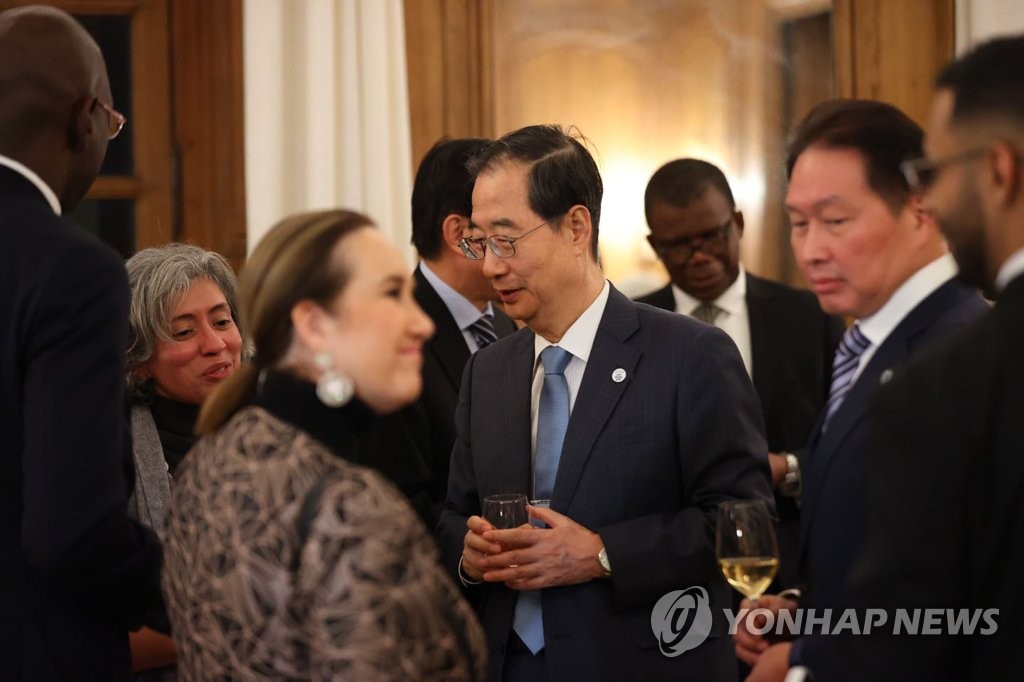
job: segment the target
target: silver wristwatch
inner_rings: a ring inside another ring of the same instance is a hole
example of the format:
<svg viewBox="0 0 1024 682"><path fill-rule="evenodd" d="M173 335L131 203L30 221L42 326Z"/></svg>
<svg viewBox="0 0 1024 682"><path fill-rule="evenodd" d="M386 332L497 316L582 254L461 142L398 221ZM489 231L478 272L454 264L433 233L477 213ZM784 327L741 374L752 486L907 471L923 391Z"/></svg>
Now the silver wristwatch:
<svg viewBox="0 0 1024 682"><path fill-rule="evenodd" d="M611 568L606 549L602 547L597 556L597 558L605 574L605 577L609 577L611 574Z"/></svg>
<svg viewBox="0 0 1024 682"><path fill-rule="evenodd" d="M784 480L779 487L779 492L783 495L789 497L796 497L800 494L801 486L801 480L799 462L796 456L791 453L782 453L787 463L787 468Z"/></svg>

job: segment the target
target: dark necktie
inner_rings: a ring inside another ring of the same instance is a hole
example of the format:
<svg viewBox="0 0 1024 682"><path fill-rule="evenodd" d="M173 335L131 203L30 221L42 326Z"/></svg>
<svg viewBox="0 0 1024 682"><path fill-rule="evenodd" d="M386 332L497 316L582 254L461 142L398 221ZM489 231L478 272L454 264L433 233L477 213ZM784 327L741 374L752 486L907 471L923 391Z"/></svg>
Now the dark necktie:
<svg viewBox="0 0 1024 682"><path fill-rule="evenodd" d="M481 350L498 339L494 328L491 315L487 314L483 314L475 321L468 328L477 344L478 350Z"/></svg>
<svg viewBox="0 0 1024 682"><path fill-rule="evenodd" d="M842 403L846 395L852 387L853 381L859 366L860 357L871 344L859 329L859 325L853 324L844 334L834 357L832 380L828 398L825 422L826 425Z"/></svg>

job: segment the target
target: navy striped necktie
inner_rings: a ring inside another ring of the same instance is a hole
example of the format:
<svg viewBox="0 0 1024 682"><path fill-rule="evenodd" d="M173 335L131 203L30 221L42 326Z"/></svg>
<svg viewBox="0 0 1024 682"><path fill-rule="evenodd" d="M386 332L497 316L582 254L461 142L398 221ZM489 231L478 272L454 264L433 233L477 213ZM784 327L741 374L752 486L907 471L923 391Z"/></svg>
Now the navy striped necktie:
<svg viewBox="0 0 1024 682"><path fill-rule="evenodd" d="M854 323L844 334L835 355L833 366L832 381L828 398L825 422L826 425L842 403L847 393L851 390L859 365L862 354L870 347L871 343L860 330L858 325Z"/></svg>
<svg viewBox="0 0 1024 682"><path fill-rule="evenodd" d="M468 328L476 342L478 350L481 350L498 339L490 314L483 314L475 321Z"/></svg>

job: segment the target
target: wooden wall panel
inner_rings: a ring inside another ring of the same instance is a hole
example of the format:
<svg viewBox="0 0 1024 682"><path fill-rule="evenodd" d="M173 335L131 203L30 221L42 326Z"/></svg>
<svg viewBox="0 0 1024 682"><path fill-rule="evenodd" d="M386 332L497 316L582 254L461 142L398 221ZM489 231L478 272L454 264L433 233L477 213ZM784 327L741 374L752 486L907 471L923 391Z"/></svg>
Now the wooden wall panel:
<svg viewBox="0 0 1024 682"><path fill-rule="evenodd" d="M459 137L494 136L492 84L490 80L491 18L491 0L405 0L404 5L413 163L417 165L427 150L442 136Z"/></svg>
<svg viewBox="0 0 1024 682"><path fill-rule="evenodd" d="M246 256L246 230L242 36L242 0L171 0L174 121L177 157L178 238L221 253L238 270Z"/></svg>
<svg viewBox="0 0 1024 682"><path fill-rule="evenodd" d="M834 0L835 64L838 96L878 99L895 104L920 123L925 121L930 100L934 77L944 64L953 57L955 21L954 0Z"/></svg>

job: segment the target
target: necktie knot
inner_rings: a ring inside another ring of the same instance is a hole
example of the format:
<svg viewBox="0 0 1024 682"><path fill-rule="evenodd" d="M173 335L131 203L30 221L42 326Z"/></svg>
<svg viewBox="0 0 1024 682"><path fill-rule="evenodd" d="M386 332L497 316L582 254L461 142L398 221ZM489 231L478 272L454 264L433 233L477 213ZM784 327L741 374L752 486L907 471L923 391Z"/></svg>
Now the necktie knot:
<svg viewBox="0 0 1024 682"><path fill-rule="evenodd" d="M722 308L711 302L704 301L695 307L691 313L691 316L700 321L709 324L713 324L721 314L725 312Z"/></svg>
<svg viewBox="0 0 1024 682"><path fill-rule="evenodd" d="M832 415L836 412L853 385L856 374L860 364L860 358L871 344L870 340L861 332L858 325L854 323L844 334L834 357L831 387L829 393L825 423L827 424Z"/></svg>
<svg viewBox="0 0 1024 682"><path fill-rule="evenodd" d="M546 375L559 374L563 374L569 362L573 356L566 350L557 346L549 346L542 351L540 355L540 359Z"/></svg>
<svg viewBox="0 0 1024 682"><path fill-rule="evenodd" d="M491 315L486 313L481 316L469 326L469 330L476 342L478 350L484 348L497 340L497 335L494 328Z"/></svg>

